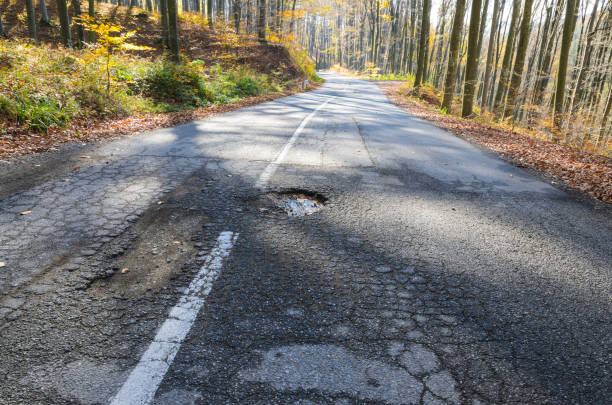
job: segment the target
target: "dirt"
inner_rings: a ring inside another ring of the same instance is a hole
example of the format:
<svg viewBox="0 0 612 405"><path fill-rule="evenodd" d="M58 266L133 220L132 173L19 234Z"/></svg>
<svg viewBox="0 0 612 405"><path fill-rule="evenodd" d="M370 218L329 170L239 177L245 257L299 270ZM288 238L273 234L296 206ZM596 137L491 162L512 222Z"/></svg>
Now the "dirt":
<svg viewBox="0 0 612 405"><path fill-rule="evenodd" d="M167 285L172 278L178 276L185 263L193 258L201 248L200 244L191 239L210 219L199 210L187 209L179 202L190 193L198 193L199 189L196 184L190 184L189 181L176 189L165 199L160 201L143 215L135 224L131 233L137 237L119 258L114 262L116 269L111 277L96 280L89 289L95 295L119 293L123 297L138 297L144 294L152 294Z"/></svg>
<svg viewBox="0 0 612 405"><path fill-rule="evenodd" d="M430 104L405 97L398 92L403 82L391 81L378 82L392 102L413 115L422 118L443 129L496 153L502 158L516 166L532 170L542 175L553 185L582 193L601 201L612 202L612 158L582 151L563 145L534 138L515 132L499 128L491 125L440 113Z"/></svg>

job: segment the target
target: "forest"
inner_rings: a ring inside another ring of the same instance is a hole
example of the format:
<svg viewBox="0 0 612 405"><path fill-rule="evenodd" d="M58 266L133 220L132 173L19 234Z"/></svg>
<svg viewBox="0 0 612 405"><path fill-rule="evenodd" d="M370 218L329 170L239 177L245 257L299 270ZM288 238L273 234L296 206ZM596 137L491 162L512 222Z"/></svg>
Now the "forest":
<svg viewBox="0 0 612 405"><path fill-rule="evenodd" d="M411 93L436 105L441 113L458 115L513 128L520 128L536 137L609 156L612 139L612 124L609 118L612 106L612 2L608 0L359 0L339 1L317 0L177 0L122 0L109 4L140 8L159 16L159 40L176 62L183 46L177 20L181 15L199 15L210 28L223 27L239 35L270 43L280 43L294 50L304 49L319 69L333 69L371 79L404 80ZM86 32L86 15L93 19L100 3L90 0L86 6L79 1L55 0L51 6L56 6L60 40L65 46L78 46L94 38ZM25 12L18 16L29 37L37 39L37 27L50 21L46 0L25 0ZM2 22L0 13L0 33L10 35L7 24ZM3 14L10 13L10 3L5 3Z"/></svg>

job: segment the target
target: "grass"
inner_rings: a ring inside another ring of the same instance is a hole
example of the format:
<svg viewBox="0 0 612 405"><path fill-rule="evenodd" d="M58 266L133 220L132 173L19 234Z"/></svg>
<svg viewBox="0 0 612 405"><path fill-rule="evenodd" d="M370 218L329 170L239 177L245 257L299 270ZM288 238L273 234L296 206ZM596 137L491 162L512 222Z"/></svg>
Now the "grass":
<svg viewBox="0 0 612 405"><path fill-rule="evenodd" d="M283 90L283 83L275 78L241 67L223 69L218 65L211 68L197 60L172 63L161 57L154 59L124 54L114 54L110 68L110 86L105 72L106 62L104 57L90 49L74 50L43 44L35 45L24 41L0 39L0 116L2 120L0 134L10 125L23 127L29 130L43 132L53 128L63 128L76 120L99 119L127 116L137 113L173 111L235 102L247 97Z"/></svg>

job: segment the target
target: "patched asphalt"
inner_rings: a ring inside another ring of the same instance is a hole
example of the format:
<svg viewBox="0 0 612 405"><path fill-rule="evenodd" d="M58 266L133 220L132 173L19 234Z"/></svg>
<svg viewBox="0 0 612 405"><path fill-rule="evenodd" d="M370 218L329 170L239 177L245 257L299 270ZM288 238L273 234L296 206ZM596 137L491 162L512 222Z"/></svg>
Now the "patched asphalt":
<svg viewBox="0 0 612 405"><path fill-rule="evenodd" d="M239 234L190 330L156 390L152 404L288 404L607 403L611 395L612 212L608 206L570 195L474 146L393 107L374 83L328 75L326 84L318 90L193 123L92 146L71 146L58 152L1 163L0 194L0 284L0 403L105 404L115 397L192 280L201 271L221 232ZM310 216L288 217L280 201L298 192L325 197L325 206ZM303 120L329 100L306 125L263 188L254 187L264 171L277 158Z"/></svg>

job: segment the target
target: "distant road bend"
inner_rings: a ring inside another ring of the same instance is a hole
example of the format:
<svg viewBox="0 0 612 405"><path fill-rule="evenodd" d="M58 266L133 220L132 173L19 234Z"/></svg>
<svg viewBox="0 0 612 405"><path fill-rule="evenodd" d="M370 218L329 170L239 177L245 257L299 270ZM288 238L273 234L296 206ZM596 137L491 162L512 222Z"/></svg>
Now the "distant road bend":
<svg viewBox="0 0 612 405"><path fill-rule="evenodd" d="M73 145L52 153L0 163L0 309L0 404L495 404L503 403L606 404L612 399L611 363L612 276L612 211L562 191L535 176L394 107L374 83L328 74L326 83L316 90L180 126L93 145ZM316 211L308 216L287 216L285 206L297 215L302 209Z"/></svg>

